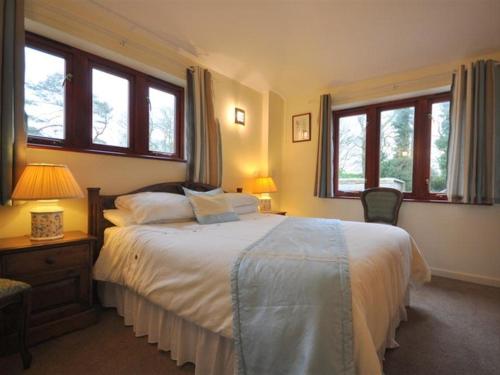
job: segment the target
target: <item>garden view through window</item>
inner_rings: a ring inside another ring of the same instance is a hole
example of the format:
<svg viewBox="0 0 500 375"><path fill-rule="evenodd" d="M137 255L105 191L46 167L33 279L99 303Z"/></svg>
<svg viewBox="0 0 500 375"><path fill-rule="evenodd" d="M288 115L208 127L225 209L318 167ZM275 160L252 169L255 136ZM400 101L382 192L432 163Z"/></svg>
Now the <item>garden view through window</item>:
<svg viewBox="0 0 500 375"><path fill-rule="evenodd" d="M183 160L184 142L182 135L184 92L183 88L157 78L64 44L27 32L25 52L25 107L28 135L28 144L54 148L119 155L176 160Z"/></svg>
<svg viewBox="0 0 500 375"><path fill-rule="evenodd" d="M121 77L93 68L92 73L92 142L95 144L100 144L121 147L128 147L129 125L129 81Z"/></svg>
<svg viewBox="0 0 500 375"><path fill-rule="evenodd" d="M27 118L28 133L33 136L55 139L65 139L65 87L66 63L64 58L50 54L28 47L25 50L26 71L25 69L25 110Z"/></svg>
<svg viewBox="0 0 500 375"><path fill-rule="evenodd" d="M450 101L443 102L433 103L431 115L432 119L431 141L430 176L430 191L434 193L446 193L447 171L447 163L448 147L450 124Z"/></svg>
<svg viewBox="0 0 500 375"><path fill-rule="evenodd" d="M175 96L167 92L151 87L149 87L149 93L148 97L149 103L149 150L155 152L171 154L175 152Z"/></svg>
<svg viewBox="0 0 500 375"><path fill-rule="evenodd" d="M367 124L366 114L354 115L343 117L339 119L339 168L340 174L339 185L339 189L343 191L359 191L361 186L365 185L365 156L366 134L366 122Z"/></svg>
<svg viewBox="0 0 500 375"><path fill-rule="evenodd" d="M444 199L446 192L447 164L450 112L450 93L444 93L386 103L382 103L353 109L334 111L335 157L335 195L359 196L360 192L369 187L390 187L402 191L406 199L427 200L435 200Z"/></svg>
<svg viewBox="0 0 500 375"><path fill-rule="evenodd" d="M404 192L411 192L413 188L412 180L413 174L413 156L414 134L414 113L415 111L413 107L409 107L390 110L385 110L380 113L380 173L379 186L394 188Z"/></svg>

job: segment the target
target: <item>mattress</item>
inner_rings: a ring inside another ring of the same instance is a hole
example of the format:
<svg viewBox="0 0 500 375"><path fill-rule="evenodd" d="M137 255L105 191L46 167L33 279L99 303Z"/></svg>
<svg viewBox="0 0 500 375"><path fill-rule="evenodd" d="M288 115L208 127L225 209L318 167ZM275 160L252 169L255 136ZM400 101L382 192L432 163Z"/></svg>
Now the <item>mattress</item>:
<svg viewBox="0 0 500 375"><path fill-rule="evenodd" d="M226 338L232 338L232 313L230 275L233 264L239 252L264 236L286 218L280 215L260 214L241 215L240 221L201 226L195 222L155 225L142 225L108 228L105 233L105 242L94 268L94 279L121 285L179 317ZM415 243L406 231L400 228L387 225L342 221L342 227L349 253L351 281L354 341L354 357L358 373L381 373L380 359L386 348L396 346L394 335L397 324L406 317L405 298L409 284L421 283L430 279L430 271Z"/></svg>

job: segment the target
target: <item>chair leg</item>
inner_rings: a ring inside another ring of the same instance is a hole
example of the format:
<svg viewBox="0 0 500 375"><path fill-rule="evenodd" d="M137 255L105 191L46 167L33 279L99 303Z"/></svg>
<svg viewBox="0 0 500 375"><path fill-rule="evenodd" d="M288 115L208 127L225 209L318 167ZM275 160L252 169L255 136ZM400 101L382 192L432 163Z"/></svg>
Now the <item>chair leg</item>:
<svg viewBox="0 0 500 375"><path fill-rule="evenodd" d="M22 310L20 315L19 313L20 318L18 327L20 352L24 369L30 368L32 360L32 356L27 347L27 342L28 328L31 306L31 290L23 292Z"/></svg>

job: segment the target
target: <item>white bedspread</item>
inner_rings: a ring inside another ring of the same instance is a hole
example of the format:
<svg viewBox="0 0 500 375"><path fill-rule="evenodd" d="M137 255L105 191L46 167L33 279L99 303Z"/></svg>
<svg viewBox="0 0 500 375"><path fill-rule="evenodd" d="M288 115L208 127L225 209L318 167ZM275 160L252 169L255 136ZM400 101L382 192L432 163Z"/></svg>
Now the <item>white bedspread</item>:
<svg viewBox="0 0 500 375"><path fill-rule="evenodd" d="M191 222L162 225L141 225L106 229L105 242L94 268L94 279L126 286L156 304L202 327L227 337L232 338L232 312L230 275L233 264L239 252L263 236L287 217L278 215L249 214L241 216L241 221L207 225L201 225ZM381 374L379 356L386 347L395 346L393 333L400 319L405 317L404 306L405 294L410 280L419 283L430 280L430 270L411 237L400 228L387 225L352 222L342 222L349 252L353 309L354 355L358 374Z"/></svg>

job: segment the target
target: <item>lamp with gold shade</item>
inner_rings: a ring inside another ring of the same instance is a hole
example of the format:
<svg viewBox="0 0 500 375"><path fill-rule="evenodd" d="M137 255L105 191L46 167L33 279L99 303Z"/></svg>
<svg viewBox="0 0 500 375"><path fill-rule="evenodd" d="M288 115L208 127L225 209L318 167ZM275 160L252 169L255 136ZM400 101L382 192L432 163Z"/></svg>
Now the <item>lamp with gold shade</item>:
<svg viewBox="0 0 500 375"><path fill-rule="evenodd" d="M260 177L255 179L253 190L252 192L255 194L260 194L260 212L267 212L271 211L271 198L269 194L278 191L272 177Z"/></svg>
<svg viewBox="0 0 500 375"><path fill-rule="evenodd" d="M57 205L57 199L83 198L83 193L69 169L64 165L48 164L38 163L36 164L28 164L24 170L16 186L12 195L12 200L37 200L39 204L31 210L31 240L51 240L63 237L63 209Z"/></svg>

